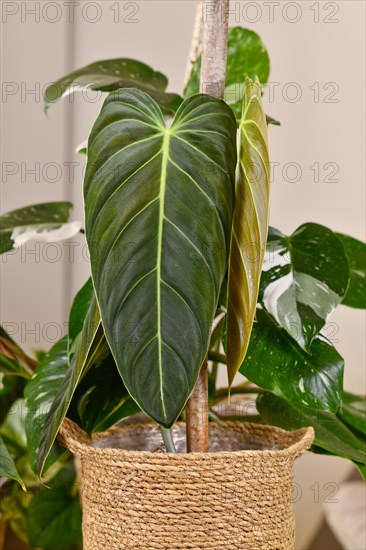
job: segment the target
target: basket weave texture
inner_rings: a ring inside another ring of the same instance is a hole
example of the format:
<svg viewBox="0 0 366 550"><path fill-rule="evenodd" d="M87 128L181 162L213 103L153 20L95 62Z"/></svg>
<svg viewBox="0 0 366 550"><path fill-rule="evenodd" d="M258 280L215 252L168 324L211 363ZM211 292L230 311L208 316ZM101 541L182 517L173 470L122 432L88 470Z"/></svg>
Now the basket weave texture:
<svg viewBox="0 0 366 550"><path fill-rule="evenodd" d="M83 534L83 550L180 550L184 549L237 550L294 550L294 518L292 506L293 461L313 443L313 429L309 427L289 433L274 427L248 423L222 422L210 424L210 437L265 442L271 450L250 450L201 453L171 453L124 450L120 448L103 448L100 443L117 435L120 440L137 431L157 430L155 425L129 424L96 436L92 442L76 424L66 418L59 437L61 443L81 458L82 472Z"/></svg>

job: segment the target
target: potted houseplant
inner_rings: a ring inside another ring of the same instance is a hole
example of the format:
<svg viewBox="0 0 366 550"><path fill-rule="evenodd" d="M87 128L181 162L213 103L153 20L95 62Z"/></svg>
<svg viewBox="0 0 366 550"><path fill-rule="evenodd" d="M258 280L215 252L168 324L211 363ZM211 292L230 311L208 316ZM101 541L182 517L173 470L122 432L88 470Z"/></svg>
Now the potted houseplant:
<svg viewBox="0 0 366 550"><path fill-rule="evenodd" d="M317 224L304 224L289 237L268 226L269 174L267 123L277 123L264 114L260 96L269 72L268 53L256 33L236 27L227 31L227 1L214 1L208 18L202 18L202 38L192 44L197 51L183 97L166 92L167 78L142 63L127 58L97 62L60 79L45 91L45 109L76 87L85 86L109 93L82 152L88 154L84 186L85 232L91 259L91 277L76 296L70 313L68 334L38 361L28 359L6 333L2 333L2 374L27 380L15 394L26 399L25 426L30 466L41 476L56 467L69 469L65 446L82 458L84 550L99 548L294 548L294 529L291 505L292 463L312 442L315 429L314 451L333 454L353 460L365 476L365 398L343 392L343 360L321 331L334 308L341 303L354 307L365 307L364 244ZM51 240L72 237L82 226L69 220L71 205L65 202L31 206L2 216L1 249L4 253L34 237ZM220 406L230 390L216 388L217 364L227 364L231 395L257 396L258 415L226 420ZM1 464L1 474L19 482L21 473L15 451L4 438L10 452ZM75 491L69 491L73 517L79 513ZM248 380L235 386L234 377L239 370ZM117 428L109 428L126 417L132 418ZM78 544L79 533L65 544Z"/></svg>

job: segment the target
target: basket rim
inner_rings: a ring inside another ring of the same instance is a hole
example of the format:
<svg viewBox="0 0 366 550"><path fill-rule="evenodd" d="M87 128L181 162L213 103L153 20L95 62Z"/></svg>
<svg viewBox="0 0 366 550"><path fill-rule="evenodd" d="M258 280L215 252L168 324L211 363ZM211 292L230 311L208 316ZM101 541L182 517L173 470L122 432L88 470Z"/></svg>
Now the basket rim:
<svg viewBox="0 0 366 550"><path fill-rule="evenodd" d="M284 448L278 449L245 449L238 451L230 451L178 453L129 450L110 447L93 447L94 443L119 433L139 429L155 429L159 426L155 423L151 422L122 425L93 435L91 439L78 425L69 419L65 418L58 437L60 444L81 457L90 456L109 456L114 459L135 460L140 462L144 460L153 460L162 464L168 462L172 463L218 461L231 459L235 457L240 458L251 457L255 458L262 457L274 458L285 457L298 457L310 447L314 438L314 429L310 427L304 427L290 432L274 426L247 422L233 421L210 422L210 429L220 429L240 431L244 433L263 436L272 434L284 439ZM242 429L237 430L238 426Z"/></svg>

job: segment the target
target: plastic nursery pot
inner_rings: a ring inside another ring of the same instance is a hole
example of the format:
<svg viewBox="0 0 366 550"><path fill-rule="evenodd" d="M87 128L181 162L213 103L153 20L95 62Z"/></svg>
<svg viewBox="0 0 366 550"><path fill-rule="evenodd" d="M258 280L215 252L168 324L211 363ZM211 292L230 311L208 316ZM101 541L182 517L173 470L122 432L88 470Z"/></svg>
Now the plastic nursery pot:
<svg viewBox="0 0 366 550"><path fill-rule="evenodd" d="M173 435L179 454L164 453L159 429L153 424L129 424L95 436L92 441L75 423L65 419L59 437L61 443L82 459L83 550L138 550L222 549L289 550L294 548L294 519L292 503L293 463L313 442L313 428L306 428L292 432L257 424L233 422L210 423L210 453L185 453L184 425L174 426Z"/></svg>

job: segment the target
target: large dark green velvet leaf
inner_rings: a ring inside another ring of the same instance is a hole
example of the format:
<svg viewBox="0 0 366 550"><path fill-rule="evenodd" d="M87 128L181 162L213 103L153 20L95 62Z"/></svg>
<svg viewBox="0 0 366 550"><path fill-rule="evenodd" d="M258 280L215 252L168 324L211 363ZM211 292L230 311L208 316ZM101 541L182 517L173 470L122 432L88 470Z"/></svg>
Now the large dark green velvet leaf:
<svg viewBox="0 0 366 550"><path fill-rule="evenodd" d="M64 96L75 91L86 89L104 92L109 92L123 88L137 88L150 94L165 112L169 114L174 114L183 100L179 95L165 92L168 82L167 78L161 73L153 70L152 68L145 64L135 60L124 58L116 58L118 59L103 60L90 64L67 75L61 78L47 87L44 94L45 110L47 111L50 106Z"/></svg>
<svg viewBox="0 0 366 550"><path fill-rule="evenodd" d="M84 190L86 234L90 252L92 273L107 339L126 387L133 398L146 413L162 425L169 427L176 420L192 390L208 348L210 331L227 265L234 198L234 175L236 160L236 122L231 110L224 102L204 95L198 95L188 99L181 105L171 126L167 128L158 105L144 92L126 89L109 95L93 128L88 145L88 161Z"/></svg>
<svg viewBox="0 0 366 550"><path fill-rule="evenodd" d="M366 245L365 243L347 235L336 233L338 239L342 242L348 262L350 270L350 282L346 294L342 300L342 304L356 308L366 308Z"/></svg>
<svg viewBox="0 0 366 550"><path fill-rule="evenodd" d="M254 82L247 78L243 103L243 110L239 126L240 135L239 148L239 161L236 182L236 199L232 231L228 275L227 328L226 343L229 384L231 384L245 356L249 343L252 326L256 310L261 273L268 230L269 216L269 190L270 186L267 126L261 100L261 91L258 79Z"/></svg>
<svg viewBox="0 0 366 550"><path fill-rule="evenodd" d="M274 318L303 349L308 351L312 341L324 326L335 307L340 304L346 292L349 281L349 268L343 247L334 233L329 229L318 224L308 223L301 226L289 237L270 227L260 289L260 302Z"/></svg>
<svg viewBox="0 0 366 550"><path fill-rule="evenodd" d="M312 426L315 431L315 437L314 444L319 448L323 449L329 453L355 461L364 465L366 460L366 445L365 440L357 437L338 417L323 411L316 410L303 406L298 406L288 402L281 398L269 393L264 393L259 396L257 400L257 407L261 415L269 424L278 426L284 429L293 430L303 427Z"/></svg>
<svg viewBox="0 0 366 550"><path fill-rule="evenodd" d="M79 232L81 224L78 222L68 222L72 208L72 204L68 202L54 202L48 203L38 204L22 208L9 212L0 216L0 255L33 239L40 241L52 242L69 239Z"/></svg>
<svg viewBox="0 0 366 550"><path fill-rule="evenodd" d="M225 101L230 105L234 112L237 119L240 119L242 112L242 100L244 93L244 82L246 76L252 79L258 78L262 85L266 83L269 75L270 65L269 57L266 49L261 39L258 34L251 30L238 27L229 28L228 39L227 64L225 90ZM199 57L193 66L189 80L184 91L184 97L188 97L199 92L200 86L201 56Z"/></svg>
<svg viewBox="0 0 366 550"><path fill-rule="evenodd" d="M254 383L278 395L301 405L306 405L335 413L341 404L344 361L335 349L324 337L320 336L315 338L310 349L310 354L301 349L285 331L273 323L270 317L262 310L257 310L257 321L253 326L251 339L246 357L240 369L241 373Z"/></svg>

